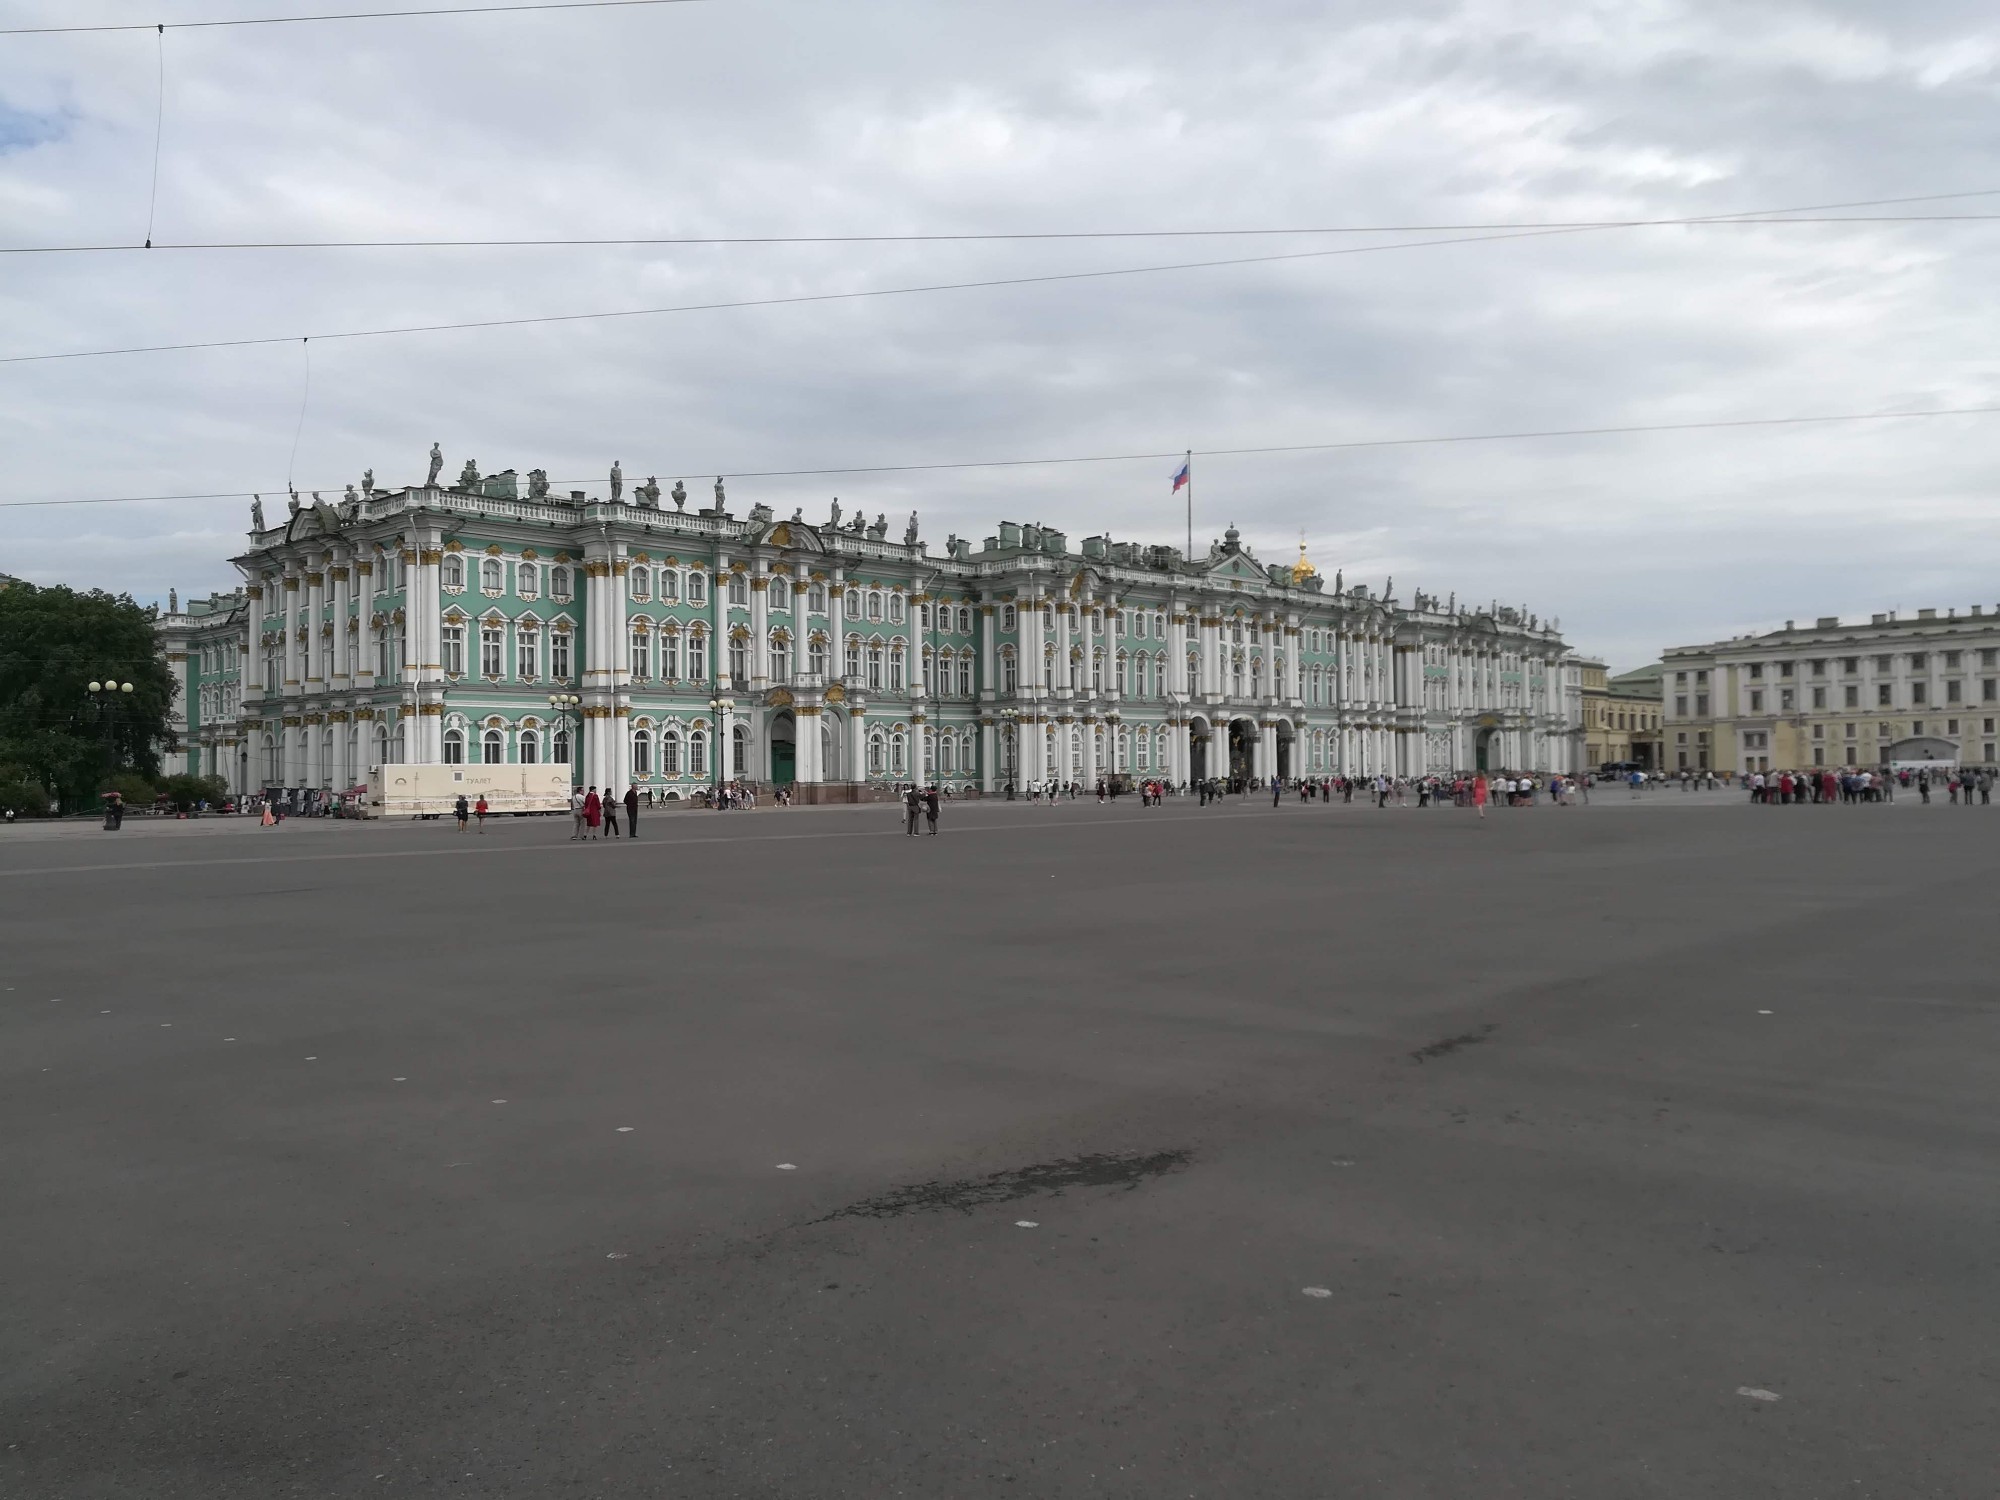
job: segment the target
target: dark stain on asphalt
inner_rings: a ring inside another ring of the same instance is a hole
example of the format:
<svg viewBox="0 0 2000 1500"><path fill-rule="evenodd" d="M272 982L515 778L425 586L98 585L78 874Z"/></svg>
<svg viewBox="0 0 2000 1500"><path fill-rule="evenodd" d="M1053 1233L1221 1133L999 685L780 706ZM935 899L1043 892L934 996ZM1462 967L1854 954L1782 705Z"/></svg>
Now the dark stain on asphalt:
<svg viewBox="0 0 2000 1500"><path fill-rule="evenodd" d="M1430 1060L1448 1055L1462 1048L1486 1041L1497 1028L1497 1024L1488 1024L1475 1031L1440 1040L1417 1049L1410 1053L1411 1060L1420 1065Z"/></svg>
<svg viewBox="0 0 2000 1500"><path fill-rule="evenodd" d="M847 1218L885 1219L948 1209L970 1214L974 1209L1040 1195L1058 1195L1071 1188L1110 1187L1132 1190L1143 1182L1184 1168L1191 1159L1191 1151L1176 1149L1147 1154L1113 1153L1085 1155L954 1181L936 1181L904 1187L845 1207L812 1222L821 1223Z"/></svg>

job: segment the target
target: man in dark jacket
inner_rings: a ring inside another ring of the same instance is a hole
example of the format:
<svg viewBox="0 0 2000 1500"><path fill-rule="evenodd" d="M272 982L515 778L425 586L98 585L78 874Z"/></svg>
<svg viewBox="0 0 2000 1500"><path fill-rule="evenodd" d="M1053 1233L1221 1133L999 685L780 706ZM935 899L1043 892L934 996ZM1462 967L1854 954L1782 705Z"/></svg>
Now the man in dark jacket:
<svg viewBox="0 0 2000 1500"><path fill-rule="evenodd" d="M938 823L940 808L940 792L934 784L924 792L923 800L929 835L934 836L938 834Z"/></svg>
<svg viewBox="0 0 2000 1500"><path fill-rule="evenodd" d="M913 785L907 791L905 796L906 828L906 836L917 836L918 832L917 826L922 803L919 790Z"/></svg>
<svg viewBox="0 0 2000 1500"><path fill-rule="evenodd" d="M628 786L623 801L627 817L627 837L636 838L638 809L640 800L636 786Z"/></svg>

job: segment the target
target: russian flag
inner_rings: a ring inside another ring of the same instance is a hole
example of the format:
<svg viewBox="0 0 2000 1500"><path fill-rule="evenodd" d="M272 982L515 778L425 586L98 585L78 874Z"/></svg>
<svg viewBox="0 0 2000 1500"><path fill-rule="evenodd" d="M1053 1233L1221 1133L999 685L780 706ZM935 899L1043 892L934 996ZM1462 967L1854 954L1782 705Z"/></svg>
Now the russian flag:
<svg viewBox="0 0 2000 1500"><path fill-rule="evenodd" d="M1191 459L1184 462L1173 478L1171 493L1176 493L1182 488L1190 484Z"/></svg>

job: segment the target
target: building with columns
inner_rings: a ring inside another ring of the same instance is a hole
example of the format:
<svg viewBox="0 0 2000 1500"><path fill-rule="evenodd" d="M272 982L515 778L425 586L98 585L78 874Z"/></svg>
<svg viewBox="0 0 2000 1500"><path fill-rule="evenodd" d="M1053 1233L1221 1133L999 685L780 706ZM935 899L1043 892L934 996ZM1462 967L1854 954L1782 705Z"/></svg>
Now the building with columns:
<svg viewBox="0 0 2000 1500"><path fill-rule="evenodd" d="M1582 750L1579 674L1554 626L1511 607L1466 608L1418 593L1411 604L1326 582L1309 562L1261 565L1232 529L1202 556L1093 536L1073 550L1060 530L1006 522L978 548L954 536L938 554L918 542L915 516L899 542L882 519L778 520L762 505L740 519L724 508L663 508L654 485L628 500L555 499L537 474L522 497L513 471L480 480L469 468L459 484L361 492L296 508L279 526L257 525L237 559L242 588L168 611L159 629L185 688L177 730L189 769L226 776L234 790L351 787L382 762L572 762L578 783L687 796L720 776L795 785L801 800L837 800L866 785L922 781L991 792L1032 780L1092 782L1113 772L1173 779L1577 768Z"/></svg>

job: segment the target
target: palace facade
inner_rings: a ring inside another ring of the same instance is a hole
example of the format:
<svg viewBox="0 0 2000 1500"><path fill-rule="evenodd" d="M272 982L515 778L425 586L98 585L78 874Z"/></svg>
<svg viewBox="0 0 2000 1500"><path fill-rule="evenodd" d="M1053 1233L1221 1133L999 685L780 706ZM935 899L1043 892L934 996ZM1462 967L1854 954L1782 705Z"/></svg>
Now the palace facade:
<svg viewBox="0 0 2000 1500"><path fill-rule="evenodd" d="M1660 690L1669 769L1741 773L1808 768L2000 764L2000 609L1970 608L1876 613L1866 625L1823 616L1807 627L1787 620L1782 630L1666 651Z"/></svg>
<svg viewBox="0 0 2000 1500"><path fill-rule="evenodd" d="M979 547L954 537L936 554L919 542L915 516L899 542L884 522L779 520L763 505L739 519L724 508L663 508L655 485L631 500L553 499L538 474L523 498L513 472L306 504L275 526L256 525L235 564L243 586L166 612L159 635L183 686L175 732L189 771L223 776L237 793L268 787L347 788L383 762L573 762L578 783L686 795L723 776L795 785L802 800L835 799L857 784L923 781L992 792L1028 780L1092 781L1114 771L1174 779L1578 768L1582 751L1579 675L1554 627L1511 607L1466 608L1418 593L1412 605L1326 582L1309 562L1261 565L1232 529L1202 556L1092 536L1074 551L1060 530L1006 522Z"/></svg>

